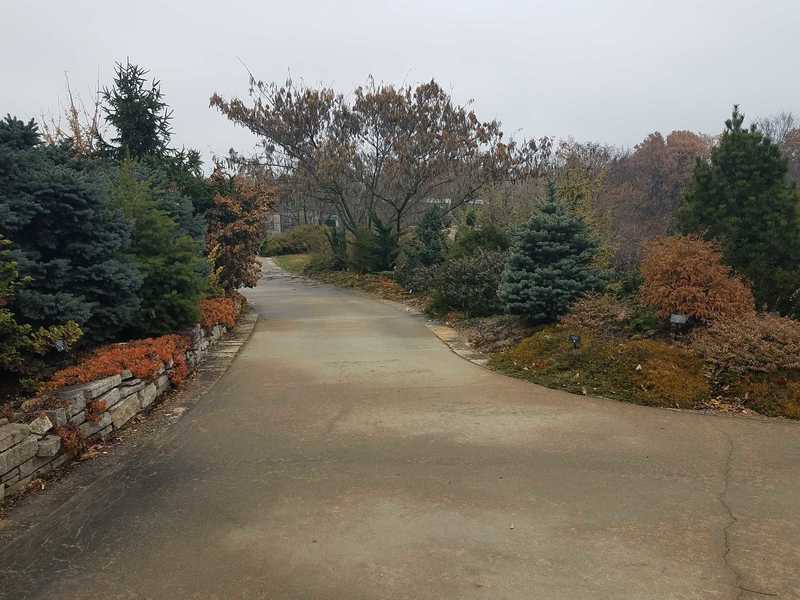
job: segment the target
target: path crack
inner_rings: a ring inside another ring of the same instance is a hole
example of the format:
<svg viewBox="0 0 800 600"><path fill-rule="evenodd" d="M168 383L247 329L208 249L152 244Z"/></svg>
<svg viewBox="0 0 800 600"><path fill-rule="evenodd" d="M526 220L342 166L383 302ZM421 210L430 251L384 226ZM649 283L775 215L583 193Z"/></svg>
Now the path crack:
<svg viewBox="0 0 800 600"><path fill-rule="evenodd" d="M728 443L728 449L723 472L723 485L722 489L718 495L718 500L728 514L728 521L723 530L723 538L724 544L723 561L726 567L733 575L735 579L734 586L738 591L735 599L740 600L746 592L747 593L769 597L778 597L777 593L762 591L746 587L742 583L743 576L739 570L733 566L730 560L731 547L730 538L732 528L737 524L738 520L727 499L734 456L735 448L733 439L728 432L722 431Z"/></svg>

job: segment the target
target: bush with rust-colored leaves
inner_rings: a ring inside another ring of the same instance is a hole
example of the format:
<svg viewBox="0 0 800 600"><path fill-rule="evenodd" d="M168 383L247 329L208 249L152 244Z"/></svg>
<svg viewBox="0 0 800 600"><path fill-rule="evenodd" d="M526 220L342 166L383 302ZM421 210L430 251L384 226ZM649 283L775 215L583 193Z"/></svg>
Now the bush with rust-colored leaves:
<svg viewBox="0 0 800 600"><path fill-rule="evenodd" d="M83 383L119 374L128 369L136 377L142 379L151 379L157 375L163 364L173 363L173 367L169 374L171 381L175 384L182 382L188 374L188 365L184 354L191 344L187 337L179 335L167 335L162 337L139 340L126 343L103 346L77 365L57 371L50 380L42 386L42 391L51 392L66 386Z"/></svg>
<svg viewBox="0 0 800 600"><path fill-rule="evenodd" d="M640 298L642 302L656 309L662 318L674 313L684 314L703 322L713 322L722 318L730 318L743 314L751 313L755 310L752 291L746 282L732 274L731 268L723 264L721 250L717 244L693 236L681 237L660 237L646 244L641 264L641 271L644 281L640 291Z"/></svg>
<svg viewBox="0 0 800 600"><path fill-rule="evenodd" d="M200 306L201 316L201 324L204 329L208 330L212 328L216 325L223 325L229 328L235 327L237 317L241 308L241 303L238 299L230 297L222 298L210 298L202 301Z"/></svg>
<svg viewBox="0 0 800 600"><path fill-rule="evenodd" d="M270 184L266 184L251 177L237 176L231 180L226 193L217 195L206 215L208 224L207 237L208 258L213 262L213 270L217 274L217 281L226 293L231 293L241 287L253 287L257 283L260 272L258 257L274 195L274 189ZM214 173L217 180L225 176L219 173Z"/></svg>

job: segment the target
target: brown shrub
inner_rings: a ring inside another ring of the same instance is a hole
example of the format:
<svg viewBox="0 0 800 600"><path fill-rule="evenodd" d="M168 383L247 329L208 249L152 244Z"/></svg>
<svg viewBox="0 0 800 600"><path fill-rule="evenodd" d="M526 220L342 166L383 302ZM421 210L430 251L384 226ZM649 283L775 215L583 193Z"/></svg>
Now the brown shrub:
<svg viewBox="0 0 800 600"><path fill-rule="evenodd" d="M738 374L753 372L770 372L800 370L800 322L784 317L768 314L751 313L742 315L734 319L717 321L712 326L696 335L693 342L694 347L717 369Z"/></svg>
<svg viewBox="0 0 800 600"><path fill-rule="evenodd" d="M754 301L752 291L743 280L732 275L731 269L722 263L722 254L717 244L691 236L687 237L661 237L646 243L641 264L641 271L644 281L640 293L641 301L656 308L661 317L666 317L673 313L681 313L705 322L711 322L721 318L729 318L754 311Z"/></svg>
<svg viewBox="0 0 800 600"><path fill-rule="evenodd" d="M597 295L593 294L582 298L573 305L569 313L560 318L560 324L565 328L571 330L585 329L591 331L596 335L615 336L624 332L626 322L631 313L629 307L608 295Z"/></svg>

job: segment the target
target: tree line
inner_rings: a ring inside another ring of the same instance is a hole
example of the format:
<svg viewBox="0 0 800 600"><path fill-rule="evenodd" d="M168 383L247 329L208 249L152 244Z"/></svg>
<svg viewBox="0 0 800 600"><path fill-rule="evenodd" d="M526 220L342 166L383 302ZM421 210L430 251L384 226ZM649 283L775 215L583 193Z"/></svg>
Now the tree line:
<svg viewBox="0 0 800 600"><path fill-rule="evenodd" d="M8 115L0 123L0 369L6 395L32 390L47 366L61 363L98 344L166 334L199 322L201 300L233 293L242 285L254 285L258 266L256 256L273 193L272 180L264 170L232 170L219 163L210 178L204 174L199 153L171 145L173 113L163 97L159 80L150 79L144 67L128 62L117 64L112 84L100 91L93 111L85 111L71 94L63 129L56 119L24 120Z"/></svg>
<svg viewBox="0 0 800 600"><path fill-rule="evenodd" d="M720 243L725 261L752 285L758 307L795 315L798 309L800 241L796 179L800 173L800 132L789 113L746 126L737 106L720 135L715 137L684 131L651 135L629 152L604 145L543 137L533 140L515 140L505 135L499 121L479 119L470 104L458 104L436 81L398 87L369 80L346 97L330 88L305 86L294 82L266 83L250 77L250 99L211 97L211 105L235 123L251 130L260 139L263 152L250 162L272 168L280 187L279 205L320 224L334 214L338 225L329 229L331 258L326 268L350 268L364 272L401 269L401 279L420 281L408 271L431 266L417 260L427 212L440 212L441 226L457 229L453 251L458 255L470 243L487 251L506 251L532 217L539 219L555 204L583 222L597 247L595 262L612 282L635 276L644 246L650 241L666 235L690 234Z"/></svg>

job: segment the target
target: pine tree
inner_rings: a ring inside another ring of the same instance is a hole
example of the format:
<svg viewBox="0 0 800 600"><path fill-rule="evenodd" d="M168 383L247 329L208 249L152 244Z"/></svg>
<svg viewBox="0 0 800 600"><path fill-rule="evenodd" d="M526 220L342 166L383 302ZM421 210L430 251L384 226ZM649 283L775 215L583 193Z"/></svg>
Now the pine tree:
<svg viewBox="0 0 800 600"><path fill-rule="evenodd" d="M116 136L111 140L115 145L103 144L107 152L118 158L130 157L140 159L146 157L163 157L169 150L172 112L164 101L160 87L160 82L153 80L148 87L146 82L147 70L127 60L125 64L117 63L113 87L102 90L103 110L107 120L116 129Z"/></svg>
<svg viewBox="0 0 800 600"><path fill-rule="evenodd" d="M744 115L735 106L732 116L727 122L719 144L712 151L710 162L697 161L693 179L679 214L679 223L684 233L696 233L706 238L719 241L723 246L726 262L752 282L757 303L770 309L791 310L791 296L800 286L800 218L798 214L798 194L787 178L787 164L778 146L752 126L748 129L743 128Z"/></svg>
<svg viewBox="0 0 800 600"><path fill-rule="evenodd" d="M519 233L513 245L502 275L499 291L500 298L508 312L523 315L534 323L553 321L566 312L574 301L581 296L602 287L603 278L593 267L592 263L598 250L598 246L584 221L578 216L569 212L557 201L555 186L551 181L548 199Z"/></svg>
<svg viewBox="0 0 800 600"><path fill-rule="evenodd" d="M175 222L161 208L157 202L149 181L137 179L134 161L128 160L122 162L111 190L111 203L122 211L132 228L130 251L135 259L143 278L140 294L142 304L128 332L133 335L160 335L192 324L199 318L198 305L206 287L207 265L201 253L201 244L187 235L182 235Z"/></svg>

